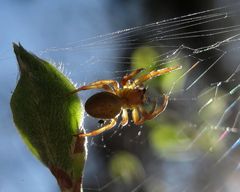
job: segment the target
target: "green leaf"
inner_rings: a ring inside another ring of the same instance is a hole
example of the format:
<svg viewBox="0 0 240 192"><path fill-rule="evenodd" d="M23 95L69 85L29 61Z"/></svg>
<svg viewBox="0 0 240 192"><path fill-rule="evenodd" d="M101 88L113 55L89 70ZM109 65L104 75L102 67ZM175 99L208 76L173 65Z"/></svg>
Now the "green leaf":
<svg viewBox="0 0 240 192"><path fill-rule="evenodd" d="M135 181L139 181L143 179L145 174L141 163L139 159L132 154L125 151L118 151L111 159L109 165L109 169L111 174L113 178L119 178L122 182L126 184L130 184L134 182Z"/></svg>
<svg viewBox="0 0 240 192"><path fill-rule="evenodd" d="M158 52L153 48L149 46L141 46L134 51L131 60L132 58L132 64L134 68L150 68L154 66L157 62L158 56Z"/></svg>
<svg viewBox="0 0 240 192"><path fill-rule="evenodd" d="M81 103L77 95L76 94L70 95L68 94L76 88L67 77L54 66L49 63L26 51L21 45L13 44L20 71L20 78L14 91L11 100L11 107L15 124L25 143L34 155L46 165L56 177L62 191L70 191L79 188L80 191L82 173L86 156L85 142L84 138L79 138L72 136L80 130L83 131L82 125L83 111Z"/></svg>
<svg viewBox="0 0 240 192"><path fill-rule="evenodd" d="M157 122L151 122L150 125L152 128L149 135L149 139L150 145L157 155L158 155L162 158L164 158L178 161L180 160L184 160L189 159L184 153L191 142L190 138L179 130L183 130L184 124L174 124L162 122L161 123Z"/></svg>

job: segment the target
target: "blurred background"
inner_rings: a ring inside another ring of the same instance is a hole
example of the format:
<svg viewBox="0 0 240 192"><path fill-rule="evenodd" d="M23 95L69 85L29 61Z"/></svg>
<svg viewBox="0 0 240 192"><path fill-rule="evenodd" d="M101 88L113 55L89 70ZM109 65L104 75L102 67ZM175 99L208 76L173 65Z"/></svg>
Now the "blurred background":
<svg viewBox="0 0 240 192"><path fill-rule="evenodd" d="M0 18L0 61L1 65L0 76L0 123L0 192L33 191L38 192L59 191L56 181L47 168L42 165L28 150L21 139L13 123L9 102L13 91L17 83L19 74L16 62L12 49L12 42L19 42L28 50L58 65L63 64L65 73L78 85L102 79L112 79L119 80L125 74L136 68L142 67L146 68L144 73L167 66L180 64L184 67L181 71L155 79L148 83L148 95L151 101L157 98L160 105L162 93L170 93L170 101L167 110L157 118L147 122L142 126L134 126L131 121L124 129L117 126L112 130L96 137L88 139L88 154L83 181L84 191L148 192L236 192L240 188L239 153L239 83L238 72L240 68L238 34L239 36L239 6L238 1L220 0L194 1L176 0L172 1L150 0L106 0L74 1L54 0L50 1L24 0L3 0L1 4ZM98 120L86 116L84 124L88 131L95 129L99 126ZM95 91L88 91L80 94L83 104Z"/></svg>

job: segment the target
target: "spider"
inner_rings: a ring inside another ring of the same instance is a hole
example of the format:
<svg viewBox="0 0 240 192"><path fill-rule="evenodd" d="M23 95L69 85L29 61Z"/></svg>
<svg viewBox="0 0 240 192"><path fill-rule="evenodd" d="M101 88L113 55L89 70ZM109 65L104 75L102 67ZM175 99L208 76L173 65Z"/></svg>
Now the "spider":
<svg viewBox="0 0 240 192"><path fill-rule="evenodd" d="M89 133L85 133L75 134L75 136L85 137L86 136L95 136L114 127L116 125L118 117L121 115L122 119L120 123L121 126L124 126L128 124L128 114L127 110L131 110L132 118L135 125L139 125L143 124L146 120L150 120L156 117L165 110L168 103L169 96L164 94L163 97L163 103L158 107L155 101L154 106L151 111L147 112L143 107L143 105L146 101L146 97L145 95L146 89L143 85L144 82L153 78L173 71L182 68L178 65L173 67L168 67L161 69L152 71L135 79L132 79L144 69L142 68L135 70L129 74L126 74L121 80L120 84L114 80L102 80L96 81L84 86L80 87L70 93L74 94L80 91L94 89L103 89L104 91L95 94L88 99L85 104L85 111L91 116L95 118L102 119L110 120L110 122L102 127Z"/></svg>

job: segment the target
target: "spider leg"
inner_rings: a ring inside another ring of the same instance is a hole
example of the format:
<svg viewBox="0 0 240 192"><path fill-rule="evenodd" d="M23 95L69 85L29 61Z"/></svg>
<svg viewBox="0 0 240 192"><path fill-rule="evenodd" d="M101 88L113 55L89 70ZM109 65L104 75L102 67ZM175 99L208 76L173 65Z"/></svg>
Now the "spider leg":
<svg viewBox="0 0 240 192"><path fill-rule="evenodd" d="M121 81L121 85L123 86L127 84L128 80L132 79L134 77L144 69L145 68L140 68L138 69L137 69L133 71L129 74L127 74L123 77Z"/></svg>
<svg viewBox="0 0 240 192"><path fill-rule="evenodd" d="M132 115L134 124L137 125L141 125L148 119L145 119L145 118L148 113L142 108L144 107L139 106L134 110L132 111ZM141 113L141 118L140 116Z"/></svg>
<svg viewBox="0 0 240 192"><path fill-rule="evenodd" d="M116 122L117 118L113 118L115 119L111 119L110 123L98 129L88 133L75 134L74 136L85 137L90 136L94 136L98 135L103 132L111 129L116 125Z"/></svg>
<svg viewBox="0 0 240 192"><path fill-rule="evenodd" d="M124 109L123 108L122 113L121 117L122 115L122 120L120 124L121 124L122 127L126 126L128 122L128 113L126 109Z"/></svg>
<svg viewBox="0 0 240 192"><path fill-rule="evenodd" d="M100 81L96 81L84 86L78 88L70 93L71 94L73 94L83 90L96 89L103 89L110 92L116 92L119 88L119 83L117 81L113 80L98 80ZM111 84L113 87L113 91L112 88L110 86Z"/></svg>
<svg viewBox="0 0 240 192"><path fill-rule="evenodd" d="M150 120L156 117L166 109L168 102L169 96L165 95L164 96L164 100L162 104L160 105L162 106L157 107L157 106L156 102L153 108L150 112L148 112L141 106L138 107L139 111L140 111L142 116L140 117L142 118L135 122L133 122L137 125L140 125L144 123L146 120Z"/></svg>
<svg viewBox="0 0 240 192"><path fill-rule="evenodd" d="M168 67L161 69L152 71L149 73L145 75L141 76L138 78L134 80L133 84L138 85L140 85L144 82L153 78L153 77L157 77L164 74L171 72L175 70L180 69L183 67L179 65L172 67Z"/></svg>
<svg viewBox="0 0 240 192"><path fill-rule="evenodd" d="M140 121L139 111L137 107L133 109L132 112L132 116L134 124L138 125L139 119Z"/></svg>

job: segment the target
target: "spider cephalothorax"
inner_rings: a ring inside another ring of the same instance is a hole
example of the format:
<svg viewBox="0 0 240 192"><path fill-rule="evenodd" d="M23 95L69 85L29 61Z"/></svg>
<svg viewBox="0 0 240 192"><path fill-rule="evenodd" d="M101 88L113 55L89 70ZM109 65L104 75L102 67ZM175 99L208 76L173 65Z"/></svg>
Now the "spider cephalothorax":
<svg viewBox="0 0 240 192"><path fill-rule="evenodd" d="M131 110L134 124L138 125L142 124L146 121L154 118L164 111L168 103L169 95L163 95L163 102L161 106L157 106L155 102L153 109L148 113L143 107L144 102L145 104L146 98L145 93L146 89L143 85L144 82L150 79L172 71L181 68L181 66L174 66L152 71L133 80L133 78L144 69L138 69L124 76L119 84L116 80L103 80L97 81L81 87L73 91L72 94L76 93L83 90L96 89L103 89L104 91L96 94L92 96L86 101L85 108L86 112L93 117L101 119L109 119L110 123L100 128L89 133L77 134L75 135L82 136L94 136L112 128L116 125L117 118L121 115L122 119L120 124L123 126L127 125L128 121L128 115L127 110Z"/></svg>

